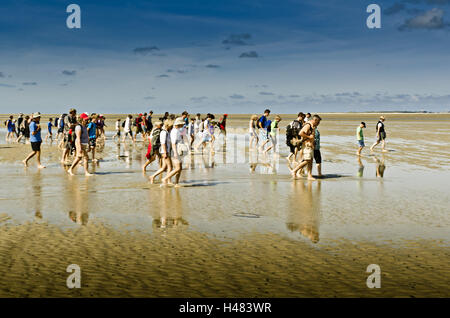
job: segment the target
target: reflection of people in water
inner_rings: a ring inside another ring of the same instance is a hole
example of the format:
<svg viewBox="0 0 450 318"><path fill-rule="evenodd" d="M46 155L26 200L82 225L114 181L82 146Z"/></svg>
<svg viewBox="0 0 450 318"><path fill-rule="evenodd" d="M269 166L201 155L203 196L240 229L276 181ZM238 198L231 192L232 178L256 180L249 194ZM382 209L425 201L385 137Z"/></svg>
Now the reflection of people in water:
<svg viewBox="0 0 450 318"><path fill-rule="evenodd" d="M375 156L374 158L376 162L376 177L384 178L384 173L386 168L385 164L385 160L384 155L381 159L381 160L377 157Z"/></svg>
<svg viewBox="0 0 450 318"><path fill-rule="evenodd" d="M320 206L320 195L321 185L320 181L316 185L316 190L313 194L313 184L309 182L306 186L303 182L296 182L292 184L293 195L290 196L291 200L286 226L290 231L294 232L298 231L302 235L307 238L313 243L317 243L319 240L319 228Z"/></svg>
<svg viewBox="0 0 450 318"><path fill-rule="evenodd" d="M67 191L68 199L67 201L69 209L70 209L68 213L69 219L78 224L83 225L87 225L89 216L88 209L88 180L84 180L82 184L79 184L78 179L74 178L68 180L67 187Z"/></svg>
<svg viewBox="0 0 450 318"><path fill-rule="evenodd" d="M42 219L41 207L42 197L41 199L42 189L41 183L42 179L41 172L42 171L38 170L37 173L33 174L32 179L32 196L33 208L36 219Z"/></svg>
<svg viewBox="0 0 450 318"><path fill-rule="evenodd" d="M357 176L359 177L363 177L364 170L364 166L361 160L361 157L359 156L358 155L357 159L359 167L358 168Z"/></svg>
<svg viewBox="0 0 450 318"><path fill-rule="evenodd" d="M162 188L160 193L156 194L155 192L149 192L149 196L151 209L153 216L153 226L157 228L174 228L189 224L182 216L182 202L178 188L167 189L169 188Z"/></svg>

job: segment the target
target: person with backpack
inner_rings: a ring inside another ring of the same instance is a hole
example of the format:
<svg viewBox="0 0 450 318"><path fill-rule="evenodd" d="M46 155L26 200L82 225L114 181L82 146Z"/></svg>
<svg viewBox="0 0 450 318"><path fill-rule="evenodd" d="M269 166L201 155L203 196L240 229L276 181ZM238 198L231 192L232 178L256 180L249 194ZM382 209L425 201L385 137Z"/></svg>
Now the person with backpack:
<svg viewBox="0 0 450 318"><path fill-rule="evenodd" d="M70 175L74 176L73 170L83 158L84 171L86 176L92 176L88 170L88 153L87 153L89 145L89 134L87 128L87 123L90 117L85 113L81 113L79 123L75 124L74 133L75 139L76 157L71 166L67 171Z"/></svg>
<svg viewBox="0 0 450 318"><path fill-rule="evenodd" d="M380 119L377 124L376 129L376 142L370 147L370 151L373 152L374 147L378 145L381 141L382 145L382 152L387 152L387 150L385 150L385 141L386 137L385 126L384 124L385 118L384 116L380 116Z"/></svg>
<svg viewBox="0 0 450 318"><path fill-rule="evenodd" d="M293 178L296 179L297 177L297 172L306 167L308 171L307 180L312 181L316 180L312 175L312 162L314 158L314 145L316 140L316 136L315 131L319 125L321 121L321 117L318 115L314 115L303 127L300 132L300 136L304 139L303 146L303 155L302 162L295 167L294 169L290 169ZM321 158L316 158L316 162L321 161Z"/></svg>
<svg viewBox="0 0 450 318"><path fill-rule="evenodd" d="M139 113L135 120L133 125L135 126L135 133L133 139L135 143L138 134L141 133L143 136L144 139L144 134L143 132L141 122L142 124L142 118L143 114L141 113L140 115Z"/></svg>
<svg viewBox="0 0 450 318"><path fill-rule="evenodd" d="M134 141L133 137L132 128L131 130L132 122L132 116L130 113L124 121L122 125L122 126L124 129L124 133L123 140L121 141L125 142L126 137L129 136L132 141Z"/></svg>
<svg viewBox="0 0 450 318"><path fill-rule="evenodd" d="M121 130L121 126L123 127L124 122L123 124L122 122L122 126L121 124L121 120L119 117L116 121L115 126L116 133L115 134L113 137L113 139L114 141L116 137L120 143Z"/></svg>
<svg viewBox="0 0 450 318"><path fill-rule="evenodd" d="M161 167L151 176L149 178L150 183L153 184L156 177L166 171L168 175L172 171L171 150L172 144L171 140L170 133L173 127L174 121L170 119L166 119L163 127L160 133L160 145L159 152L161 156Z"/></svg>
<svg viewBox="0 0 450 318"><path fill-rule="evenodd" d="M262 153L264 150L264 146L269 142L268 127L268 119L270 114L270 110L266 108L263 115L259 118L257 123L259 130L260 139L262 143L259 148L259 149Z"/></svg>
<svg viewBox="0 0 450 318"><path fill-rule="evenodd" d="M148 140L149 138L149 143L146 156L147 160L142 169L145 172L148 165L150 164L158 157L160 162L161 156L159 152L159 149L161 145L160 142L160 136L162 124L161 120L154 123L154 128L149 135Z"/></svg>
<svg viewBox="0 0 450 318"><path fill-rule="evenodd" d="M297 154L302 145L302 141L300 136L300 132L303 126L305 115L303 112L299 112L297 118L289 124L286 128L286 145L290 148L290 152L287 158L289 165L291 164L291 160L292 158L296 161Z"/></svg>

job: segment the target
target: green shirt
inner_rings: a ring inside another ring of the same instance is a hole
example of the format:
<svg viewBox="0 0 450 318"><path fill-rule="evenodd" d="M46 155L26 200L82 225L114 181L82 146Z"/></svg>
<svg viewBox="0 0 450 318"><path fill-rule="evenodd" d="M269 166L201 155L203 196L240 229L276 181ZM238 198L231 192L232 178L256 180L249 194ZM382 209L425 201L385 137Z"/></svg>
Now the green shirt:
<svg viewBox="0 0 450 318"><path fill-rule="evenodd" d="M278 122L274 120L271 124L271 129L270 133L273 137L274 136L277 134Z"/></svg>
<svg viewBox="0 0 450 318"><path fill-rule="evenodd" d="M320 133L318 129L316 127L315 131L315 135L314 148L316 150L320 150Z"/></svg>
<svg viewBox="0 0 450 318"><path fill-rule="evenodd" d="M356 132L357 140L364 140L363 131L363 129L359 126L358 125Z"/></svg>

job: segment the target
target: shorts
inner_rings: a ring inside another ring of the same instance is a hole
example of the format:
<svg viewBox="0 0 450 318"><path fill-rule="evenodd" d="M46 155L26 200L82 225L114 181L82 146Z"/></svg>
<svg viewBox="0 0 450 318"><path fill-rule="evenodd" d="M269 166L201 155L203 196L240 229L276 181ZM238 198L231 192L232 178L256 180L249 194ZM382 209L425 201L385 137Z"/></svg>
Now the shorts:
<svg viewBox="0 0 450 318"><path fill-rule="evenodd" d="M116 134L117 136L121 136L121 131L120 130L116 130Z"/></svg>
<svg viewBox="0 0 450 318"><path fill-rule="evenodd" d="M260 132L260 138L263 142L264 141L268 140L268 133L266 129L261 129Z"/></svg>
<svg viewBox="0 0 450 318"><path fill-rule="evenodd" d="M320 150L314 150L314 159L316 163L317 164L321 164L322 161L321 154Z"/></svg>
<svg viewBox="0 0 450 318"><path fill-rule="evenodd" d="M41 143L43 142L31 142L31 146L33 151L40 151L41 149Z"/></svg>
<svg viewBox="0 0 450 318"><path fill-rule="evenodd" d="M81 144L81 152L79 153L77 153L77 157L81 157L86 156L87 158L87 154L88 144Z"/></svg>
<svg viewBox="0 0 450 318"><path fill-rule="evenodd" d="M96 138L90 138L89 141L89 146L92 147L96 147Z"/></svg>
<svg viewBox="0 0 450 318"><path fill-rule="evenodd" d="M358 140L358 143L360 147L365 147L365 145L364 140Z"/></svg>
<svg viewBox="0 0 450 318"><path fill-rule="evenodd" d="M59 128L58 131L58 135L60 133L64 133L64 128Z"/></svg>

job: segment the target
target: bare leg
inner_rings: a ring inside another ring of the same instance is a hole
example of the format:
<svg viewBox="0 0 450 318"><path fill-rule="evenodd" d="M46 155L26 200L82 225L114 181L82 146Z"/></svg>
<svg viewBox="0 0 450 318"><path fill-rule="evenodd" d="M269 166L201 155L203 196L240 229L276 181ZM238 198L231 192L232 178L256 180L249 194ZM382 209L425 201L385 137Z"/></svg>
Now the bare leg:
<svg viewBox="0 0 450 318"><path fill-rule="evenodd" d="M25 167L28 167L28 162L31 158L35 156L37 152L35 151L34 151L30 153L25 160L22 161Z"/></svg>
<svg viewBox="0 0 450 318"><path fill-rule="evenodd" d="M40 160L41 152L42 151L38 151L36 152L37 158L38 168L41 169L46 168L46 167L42 165Z"/></svg>

